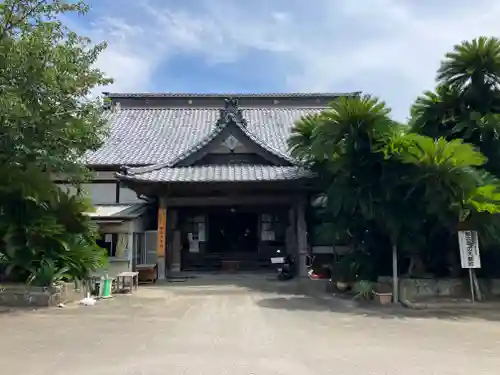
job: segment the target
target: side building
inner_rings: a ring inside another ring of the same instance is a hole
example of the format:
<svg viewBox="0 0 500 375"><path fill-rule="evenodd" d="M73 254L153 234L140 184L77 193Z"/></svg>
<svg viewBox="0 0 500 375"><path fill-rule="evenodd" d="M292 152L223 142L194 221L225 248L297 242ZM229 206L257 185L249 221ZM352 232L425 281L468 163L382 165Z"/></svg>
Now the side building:
<svg viewBox="0 0 500 375"><path fill-rule="evenodd" d="M101 244L107 248L115 269L130 269L139 264L157 264L160 279L169 271L192 270L217 270L229 267L244 270L257 270L269 267L269 258L277 249L297 255L302 275L306 272L306 260L310 245L307 233L306 212L311 196L317 193L317 185L313 174L296 163L289 154L287 143L293 124L303 116L320 112L335 98L351 94L128 94L106 93L108 106L105 115L110 127L110 135L101 149L87 155L87 163L96 172L94 181L84 187L92 197L96 210L92 215L99 223L103 236Z"/></svg>

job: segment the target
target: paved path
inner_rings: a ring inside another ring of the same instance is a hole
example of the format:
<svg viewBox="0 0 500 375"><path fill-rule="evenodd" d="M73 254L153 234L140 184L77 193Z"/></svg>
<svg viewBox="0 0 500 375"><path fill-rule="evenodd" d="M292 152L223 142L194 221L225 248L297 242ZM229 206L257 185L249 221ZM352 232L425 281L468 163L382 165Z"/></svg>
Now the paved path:
<svg viewBox="0 0 500 375"><path fill-rule="evenodd" d="M92 307L70 306L65 308L23 313L0 313L0 364L2 374L31 375L126 375L133 374L162 375L204 374L211 375L305 375L314 374L357 375L398 374L475 375L500 373L500 323L478 319L396 318L386 314L364 314L339 304L333 307L304 296L291 294L291 290L276 283L249 278L212 280L208 277L181 284L143 288L132 296L120 296L111 300L103 301Z"/></svg>

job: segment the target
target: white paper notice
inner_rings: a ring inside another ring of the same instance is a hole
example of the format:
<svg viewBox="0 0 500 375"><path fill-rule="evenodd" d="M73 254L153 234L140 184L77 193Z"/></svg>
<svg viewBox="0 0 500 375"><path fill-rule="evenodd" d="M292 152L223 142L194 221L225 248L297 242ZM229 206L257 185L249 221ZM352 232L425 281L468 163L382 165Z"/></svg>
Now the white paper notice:
<svg viewBox="0 0 500 375"><path fill-rule="evenodd" d="M205 242L206 240L205 223L199 223L198 226L198 240L202 242Z"/></svg>

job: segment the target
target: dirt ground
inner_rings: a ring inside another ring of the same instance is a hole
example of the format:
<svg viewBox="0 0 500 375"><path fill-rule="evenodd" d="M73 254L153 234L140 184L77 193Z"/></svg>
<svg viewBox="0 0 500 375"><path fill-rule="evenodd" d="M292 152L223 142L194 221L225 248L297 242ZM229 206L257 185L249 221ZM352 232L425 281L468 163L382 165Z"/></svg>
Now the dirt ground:
<svg viewBox="0 0 500 375"><path fill-rule="evenodd" d="M269 280L264 275L212 276L207 275L183 282L141 287L137 293L98 302L95 306L68 305L64 308L33 311L0 310L0 359L2 374L31 375L126 375L133 374L162 375L166 374L249 375L285 374L289 375L328 374L342 375L415 374L462 375L500 374L500 318L497 309L481 312L470 310L441 310L413 311L397 308L357 308L342 300L322 300L298 294L292 283L281 283Z"/></svg>

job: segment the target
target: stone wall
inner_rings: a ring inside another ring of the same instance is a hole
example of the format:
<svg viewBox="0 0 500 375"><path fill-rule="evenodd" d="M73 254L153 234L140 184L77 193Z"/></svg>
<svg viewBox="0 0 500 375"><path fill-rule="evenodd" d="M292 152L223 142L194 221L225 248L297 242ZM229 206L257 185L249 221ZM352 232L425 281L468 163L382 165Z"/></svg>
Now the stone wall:
<svg viewBox="0 0 500 375"><path fill-rule="evenodd" d="M80 300L84 297L84 292L82 288L75 288L75 283L64 283L53 287L39 287L29 286L22 284L0 284L0 305L4 306L21 307L44 307L57 306L58 304Z"/></svg>
<svg viewBox="0 0 500 375"><path fill-rule="evenodd" d="M456 279L452 278L442 279L428 279L406 278L399 278L400 292L400 298L411 301L419 298L440 297L470 297L470 292L469 281L467 278L463 279ZM481 289L485 295L496 296L500 296L500 279L493 279L487 280L479 279ZM392 277L380 277L379 282L386 284L392 285Z"/></svg>

